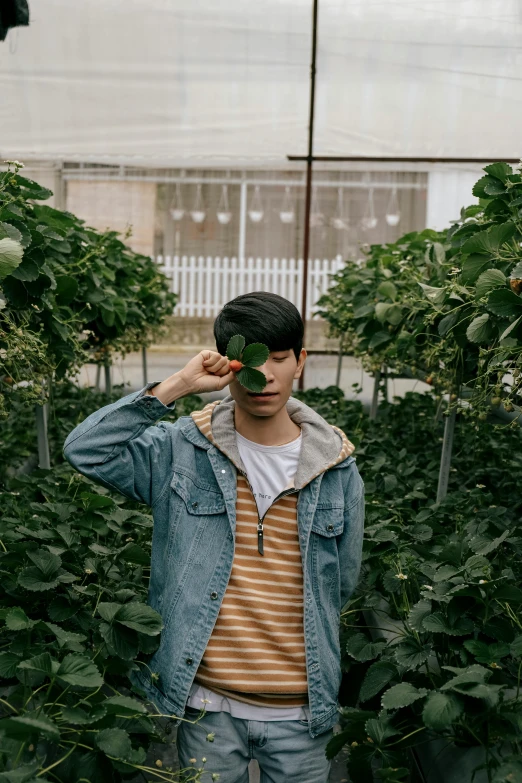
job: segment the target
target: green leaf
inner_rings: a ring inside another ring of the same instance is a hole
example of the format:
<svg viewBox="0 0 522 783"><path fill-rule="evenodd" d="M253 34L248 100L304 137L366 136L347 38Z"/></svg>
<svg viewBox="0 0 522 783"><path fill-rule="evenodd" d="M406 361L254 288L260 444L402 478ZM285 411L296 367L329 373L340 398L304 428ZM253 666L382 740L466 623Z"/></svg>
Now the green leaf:
<svg viewBox="0 0 522 783"><path fill-rule="evenodd" d="M15 676L16 670L20 661L20 657L9 652L3 651L5 652L0 652L0 678L10 679Z"/></svg>
<svg viewBox="0 0 522 783"><path fill-rule="evenodd" d="M56 278L56 285L55 294L57 302L61 306L70 304L75 298L78 292L78 282L73 276L61 275Z"/></svg>
<svg viewBox="0 0 522 783"><path fill-rule="evenodd" d="M448 635L457 636L467 635L473 631L474 625L470 619L465 617L458 617L454 624L450 624L441 612L437 612L427 616L423 619L422 624L424 629L432 633L443 633Z"/></svg>
<svg viewBox="0 0 522 783"><path fill-rule="evenodd" d="M512 291L507 289L499 289L491 292L488 299L488 309L496 315L507 318L521 315L522 299Z"/></svg>
<svg viewBox="0 0 522 783"><path fill-rule="evenodd" d="M20 242L7 237L0 240L0 280L1 280L11 274L21 263L23 256L23 248Z"/></svg>
<svg viewBox="0 0 522 783"><path fill-rule="evenodd" d="M469 544L470 548L478 555L486 555L490 553L500 546L506 538L510 535L510 531L506 530L498 537L492 540L479 536L472 538Z"/></svg>
<svg viewBox="0 0 522 783"><path fill-rule="evenodd" d="M32 628L37 622L29 619L23 609L19 607L13 607L8 613L5 620L6 626L9 630L16 631Z"/></svg>
<svg viewBox="0 0 522 783"><path fill-rule="evenodd" d="M20 175L17 174L13 176L16 180L19 187L20 187L25 198L37 200L45 200L53 196L53 192L50 190L42 186L36 182Z"/></svg>
<svg viewBox="0 0 522 783"><path fill-rule="evenodd" d="M163 627L163 622L161 616L151 607L146 604L132 602L121 607L113 619L122 625L151 637L159 634Z"/></svg>
<svg viewBox="0 0 522 783"><path fill-rule="evenodd" d="M49 653L44 653L27 660L20 662L18 668L34 671L41 672L50 677L52 676L53 672L52 660Z"/></svg>
<svg viewBox="0 0 522 783"><path fill-rule="evenodd" d="M102 719L108 713L103 704L98 704L93 707L89 713L80 707L64 707L62 710L62 718L69 723L80 725L88 725L96 722Z"/></svg>
<svg viewBox="0 0 522 783"><path fill-rule="evenodd" d="M475 253L491 255L497 255L502 245L512 237L516 230L514 223L510 221L479 232L470 237L463 245L461 249L463 254L470 254Z"/></svg>
<svg viewBox="0 0 522 783"><path fill-rule="evenodd" d="M367 671L360 690L359 698L361 702L367 701L378 693L393 679L397 676L397 668L393 663L385 661L377 661L370 666Z"/></svg>
<svg viewBox="0 0 522 783"><path fill-rule="evenodd" d="M501 341L508 337L511 333L517 326L520 322L522 318L522 314L506 328L502 333L499 338L499 341Z"/></svg>
<svg viewBox="0 0 522 783"><path fill-rule="evenodd" d="M47 739L57 742L60 738L60 733L58 728L50 719L41 714L38 718L27 715L7 718L0 721L0 732L4 731L7 736L22 741L26 740L34 736L40 735Z"/></svg>
<svg viewBox="0 0 522 783"><path fill-rule="evenodd" d="M142 547L134 543L129 543L123 548L118 556L127 562L139 565L149 566L151 561L151 555L145 551Z"/></svg>
<svg viewBox="0 0 522 783"><path fill-rule="evenodd" d="M12 276L17 279L23 281L36 281L40 275L40 270L35 261L30 258L26 257L18 267L12 271Z"/></svg>
<svg viewBox="0 0 522 783"><path fill-rule="evenodd" d="M22 237L21 231L10 223L2 222L0 220L0 238L4 238L6 237L21 243Z"/></svg>
<svg viewBox="0 0 522 783"><path fill-rule="evenodd" d="M256 393L260 393L265 389L267 381L266 382L266 377L261 371L248 367L244 367L236 374L236 378L240 383L244 387L249 391Z"/></svg>
<svg viewBox="0 0 522 783"><path fill-rule="evenodd" d="M375 317L379 322L384 323L386 319L388 311L394 306L391 303L379 302L375 305Z"/></svg>
<svg viewBox="0 0 522 783"><path fill-rule="evenodd" d="M424 629L422 626L422 622L425 617L431 613L431 601L425 599L421 599L412 607L408 616L408 625L414 630L421 633Z"/></svg>
<svg viewBox="0 0 522 783"><path fill-rule="evenodd" d="M125 718L141 714L146 714L147 710L144 704L130 697L124 696L115 696L104 700L103 704L108 714L113 714Z"/></svg>
<svg viewBox="0 0 522 783"><path fill-rule="evenodd" d="M392 335L387 332L381 331L377 331L372 337L368 345L369 350L372 350L392 340Z"/></svg>
<svg viewBox="0 0 522 783"><path fill-rule="evenodd" d="M383 296L392 300L395 301L397 294L397 289L395 285L390 281L385 281L380 283L377 289L378 293Z"/></svg>
<svg viewBox="0 0 522 783"><path fill-rule="evenodd" d="M490 321L490 317L488 313L484 313L473 319L473 321L467 326L466 335L469 341L475 343L480 343L487 342L490 340L493 333L492 325Z"/></svg>
<svg viewBox="0 0 522 783"><path fill-rule="evenodd" d="M491 263L488 256L476 254L472 254L466 257L465 257L462 263L461 280L464 285L472 285L476 280L480 274Z"/></svg>
<svg viewBox="0 0 522 783"><path fill-rule="evenodd" d="M378 657L379 655L386 646L386 642L370 642L363 633L357 633L348 639L346 646L346 652L356 660L362 662L371 660Z"/></svg>
<svg viewBox="0 0 522 783"><path fill-rule="evenodd" d="M445 300L447 292L445 288L440 288L431 286L421 283L419 283L425 295L433 304L438 305L442 304Z"/></svg>
<svg viewBox="0 0 522 783"><path fill-rule="evenodd" d="M137 632L131 629L117 623L113 624L101 623L100 628L100 633L108 647L110 654L115 656L125 661L129 661L136 657L139 649L139 642ZM141 637L147 639L153 639L153 637Z"/></svg>
<svg viewBox="0 0 522 783"><path fill-rule="evenodd" d="M28 550L27 555L33 563L41 572L44 577L52 578L57 573L61 566L61 561L60 557L50 552L46 549L39 549L35 551Z"/></svg>
<svg viewBox="0 0 522 783"><path fill-rule="evenodd" d="M495 600L511 603L522 603L522 590L515 585L509 584L503 584L494 592L493 596ZM499 539L495 539L496 542Z"/></svg>
<svg viewBox="0 0 522 783"><path fill-rule="evenodd" d="M431 653L432 649L430 644L425 644L412 637L408 637L394 648L395 657L398 663L410 670L416 669L426 661Z"/></svg>
<svg viewBox="0 0 522 783"><path fill-rule="evenodd" d="M429 695L424 707L422 715L424 722L427 727L439 732L450 727L455 720L460 716L463 711L463 706L460 700L454 694L448 693L433 692Z"/></svg>
<svg viewBox="0 0 522 783"><path fill-rule="evenodd" d="M446 255L443 245L438 242L433 243L433 252L437 263L441 264L445 263Z"/></svg>
<svg viewBox="0 0 522 783"><path fill-rule="evenodd" d="M441 319L438 325L438 331L440 336L445 336L457 323L459 319L459 312L455 310L449 313Z"/></svg>
<svg viewBox="0 0 522 783"><path fill-rule="evenodd" d="M484 171L488 174L504 183L508 182L508 177L513 174L513 170L511 166L504 162L495 162L497 163L490 164L484 167Z"/></svg>
<svg viewBox="0 0 522 783"><path fill-rule="evenodd" d="M394 727L391 723L388 717L384 715L381 715L376 718L371 718L366 722L365 727L367 734L377 746L382 746L387 739L400 733L400 730Z"/></svg>
<svg viewBox="0 0 522 783"><path fill-rule="evenodd" d="M233 336L228 343L226 353L228 360L241 360L243 350L245 346L245 338L241 335L238 334Z"/></svg>
<svg viewBox="0 0 522 783"><path fill-rule="evenodd" d="M492 290L499 287L505 286L506 282L506 277L499 269L488 269L480 275L476 283L476 288L475 292L477 297L481 297L487 294Z"/></svg>
<svg viewBox="0 0 522 783"><path fill-rule="evenodd" d="M390 689L383 694L381 702L384 709L388 710L397 709L408 706L418 700L425 697L429 692L424 688L418 688L407 682L402 682L390 688Z"/></svg>
<svg viewBox="0 0 522 783"><path fill-rule="evenodd" d="M103 678L93 661L83 656L67 654L61 663L57 672L57 677L70 685L80 687L95 688L100 687L103 683Z"/></svg>
<svg viewBox="0 0 522 783"><path fill-rule="evenodd" d="M265 364L269 356L269 349L263 343L252 343L245 348L243 352L241 361L245 367L254 368Z"/></svg>
<svg viewBox="0 0 522 783"><path fill-rule="evenodd" d="M97 745L107 756L120 759L127 760L132 750L131 740L127 732L118 728L108 728L97 733L95 740Z"/></svg>
<svg viewBox="0 0 522 783"><path fill-rule="evenodd" d="M101 617L107 622L111 623L122 605L118 603L108 602L102 602L98 604L97 610Z"/></svg>

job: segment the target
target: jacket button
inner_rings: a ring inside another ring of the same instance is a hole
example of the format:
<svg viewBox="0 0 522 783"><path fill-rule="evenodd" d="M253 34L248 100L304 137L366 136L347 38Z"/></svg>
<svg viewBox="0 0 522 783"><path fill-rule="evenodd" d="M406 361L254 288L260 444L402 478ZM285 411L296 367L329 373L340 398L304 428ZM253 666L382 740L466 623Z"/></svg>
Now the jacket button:
<svg viewBox="0 0 522 783"><path fill-rule="evenodd" d="M329 531L332 531L334 528L335 527L331 524L330 523L327 527L328 532Z"/></svg>
<svg viewBox="0 0 522 783"><path fill-rule="evenodd" d="M193 661L194 660L190 657L186 658L186 664L188 665L192 665Z"/></svg>
<svg viewBox="0 0 522 783"><path fill-rule="evenodd" d="M198 503L197 502L193 502L195 503L192 503L192 507L195 509L199 508L198 507Z"/></svg>
<svg viewBox="0 0 522 783"><path fill-rule="evenodd" d="M218 598L218 593L215 591L213 591L210 596L212 600L214 600Z"/></svg>

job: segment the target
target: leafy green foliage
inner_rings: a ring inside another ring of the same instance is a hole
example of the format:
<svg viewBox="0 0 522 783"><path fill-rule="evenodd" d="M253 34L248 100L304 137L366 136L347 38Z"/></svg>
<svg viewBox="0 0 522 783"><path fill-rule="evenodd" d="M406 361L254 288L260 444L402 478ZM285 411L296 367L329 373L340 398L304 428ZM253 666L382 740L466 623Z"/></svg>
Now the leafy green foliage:
<svg viewBox="0 0 522 783"><path fill-rule="evenodd" d="M234 335L230 340L227 347L227 356L229 360L240 361L243 366L236 374L236 378L243 387L252 392L262 392L266 385L266 378L264 374L254 368L262 365L267 361L269 354L268 347L261 343L253 343L245 347L245 338L241 335Z"/></svg>
<svg viewBox="0 0 522 783"><path fill-rule="evenodd" d="M166 316L172 312L176 297L169 291L169 284L152 259L131 251L119 238L116 232L101 233L85 226L84 222L70 213L36 203L51 196L51 192L18 174L19 163L12 169L10 164L6 172L0 174L0 304L0 416L11 406L13 386L22 383L15 391L29 402L42 401L42 378L55 373L58 379L73 373L87 360L106 361L114 353L125 353L151 343Z"/></svg>
<svg viewBox="0 0 522 783"><path fill-rule="evenodd" d="M491 773L501 744L521 742L520 705L517 689L521 657L522 590L519 479L522 468L521 429L458 417L449 493L443 502L435 503L444 418L436 414L441 402L433 395L408 393L404 398L380 405L378 421L370 422L356 402L348 402L336 388L305 391L300 397L358 443L356 457L366 488L366 524L362 569L358 589L343 611L341 637L346 687L342 689L341 735L336 735L336 749L348 745L350 775L356 783L366 783L370 761L376 770L411 766L407 747L441 736L463 748L480 745L487 748ZM401 732L383 743L387 752L396 754L391 765L376 757L374 745L352 720L352 711L360 706L388 720Z"/></svg>
<svg viewBox="0 0 522 783"><path fill-rule="evenodd" d="M99 488L58 459L66 434L80 418L107 403L106 395L62 381L55 389L51 445L56 466L52 471L37 470L9 478L2 471L0 539L0 780L47 780L45 770L52 765L52 780L67 783L83 779L120 781L139 771L154 773L158 768L147 766L147 749L169 742L168 727L152 715L158 712L133 696L129 676L132 671L144 668L159 644L162 619L146 602L153 518L140 506ZM16 426L12 437L2 430L2 437L23 447L24 436L34 449L34 432L23 433L26 423L9 416L8 427ZM183 399L177 413L182 414L201 404L198 398ZM163 780L178 780L178 774L163 768ZM113 397L125 392L119 387Z"/></svg>
<svg viewBox="0 0 522 783"><path fill-rule="evenodd" d="M468 415L485 416L490 410L490 400L505 400L508 411L521 408L522 368L522 179L520 166L515 172L506 162L484 167L487 174L475 186L472 193L480 198L480 203L462 210L460 220L443 232L424 231L407 234L392 244L371 246L362 262L348 261L345 268L336 276L334 285L319 303L334 335L343 335L344 348L359 357L368 371L375 372L384 364L395 373L427 377L440 393L453 393L465 386L472 391L467 400L473 405Z"/></svg>

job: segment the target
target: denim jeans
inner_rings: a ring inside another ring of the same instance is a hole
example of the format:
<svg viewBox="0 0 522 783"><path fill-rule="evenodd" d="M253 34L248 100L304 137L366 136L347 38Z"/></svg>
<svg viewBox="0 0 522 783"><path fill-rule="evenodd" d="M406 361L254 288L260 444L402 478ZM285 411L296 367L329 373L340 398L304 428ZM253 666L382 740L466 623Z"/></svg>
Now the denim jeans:
<svg viewBox="0 0 522 783"><path fill-rule="evenodd" d="M186 779L190 780L197 768L204 767L201 783L212 783L212 773L219 773L219 783L249 783L248 765L251 759L257 759L260 769L260 783L327 783L331 764L325 755L325 749L334 732L332 728L312 739L310 735L307 721L294 720L282 721L259 721L236 718L225 712L207 712L197 724L182 721L178 728L177 740L180 769L187 770ZM197 709L186 707L184 718L192 722L200 714ZM206 736L210 733L216 734L213 742L206 741ZM206 762L202 764L202 758L206 758Z"/></svg>

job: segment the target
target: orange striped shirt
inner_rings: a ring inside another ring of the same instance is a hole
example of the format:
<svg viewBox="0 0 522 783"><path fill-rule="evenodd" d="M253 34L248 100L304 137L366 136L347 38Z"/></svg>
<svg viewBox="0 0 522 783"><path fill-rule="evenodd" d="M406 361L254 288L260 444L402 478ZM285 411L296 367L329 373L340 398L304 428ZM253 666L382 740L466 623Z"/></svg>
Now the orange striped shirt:
<svg viewBox="0 0 522 783"><path fill-rule="evenodd" d="M297 492L282 497L271 506L263 520L264 556L259 554L256 529L258 521L257 505L246 477L238 472L237 486L235 550L231 574L216 623L194 681L218 693L253 705L283 707L300 706L308 703L304 626L303 573L297 522ZM191 416L202 433L212 442L211 421L213 409L217 403L212 403ZM342 433L343 443L338 460L344 459L354 448Z"/></svg>

